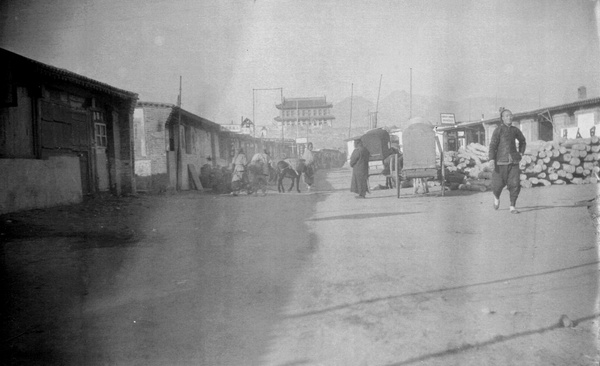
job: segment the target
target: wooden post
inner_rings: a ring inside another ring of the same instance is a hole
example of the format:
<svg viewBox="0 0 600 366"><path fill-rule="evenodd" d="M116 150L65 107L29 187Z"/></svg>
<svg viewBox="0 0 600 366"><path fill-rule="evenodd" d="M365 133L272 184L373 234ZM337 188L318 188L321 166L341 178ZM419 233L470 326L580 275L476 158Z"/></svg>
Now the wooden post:
<svg viewBox="0 0 600 366"><path fill-rule="evenodd" d="M180 84L178 100L178 112L177 135L177 141L176 164L176 190L181 190L181 183L183 173L182 172L182 163L181 140L181 100L182 80L182 76L180 76Z"/></svg>
<svg viewBox="0 0 600 366"><path fill-rule="evenodd" d="M350 110L350 116L349 125L348 138L352 137L351 136L352 117L353 95L353 84L352 82L351 89L351 93Z"/></svg>
<svg viewBox="0 0 600 366"><path fill-rule="evenodd" d="M441 182L442 196L445 196L445 172L444 159L442 147L440 142L438 136L435 136L436 141L439 151L440 149L440 154L441 174L442 177Z"/></svg>
<svg viewBox="0 0 600 366"><path fill-rule="evenodd" d="M400 196L400 188L401 184L400 179L400 172L398 169L398 154L394 154L393 160L394 162L395 177L397 189L397 197L399 200Z"/></svg>

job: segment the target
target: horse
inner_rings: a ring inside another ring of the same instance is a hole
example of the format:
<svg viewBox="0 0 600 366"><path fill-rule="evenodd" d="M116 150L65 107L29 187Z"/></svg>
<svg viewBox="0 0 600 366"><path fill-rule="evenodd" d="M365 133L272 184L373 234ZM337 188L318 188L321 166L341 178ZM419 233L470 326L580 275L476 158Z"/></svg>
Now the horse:
<svg viewBox="0 0 600 366"><path fill-rule="evenodd" d="M303 159L288 159L279 161L276 165L277 175L278 192L282 193L286 191L283 185L283 178L291 178L291 185L287 192L289 192L296 186L297 193L300 193L300 178L304 173L305 182L309 187L309 191L313 182L313 176L311 173L312 170L305 164Z"/></svg>

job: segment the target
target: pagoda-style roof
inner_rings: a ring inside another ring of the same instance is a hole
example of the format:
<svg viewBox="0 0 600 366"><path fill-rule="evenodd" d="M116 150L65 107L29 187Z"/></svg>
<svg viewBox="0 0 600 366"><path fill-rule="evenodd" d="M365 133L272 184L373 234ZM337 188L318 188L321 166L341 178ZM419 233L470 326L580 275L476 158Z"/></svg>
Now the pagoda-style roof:
<svg viewBox="0 0 600 366"><path fill-rule="evenodd" d="M309 98L284 98L283 103L276 105L276 109L286 109L284 110L293 109L298 109L321 108L331 108L334 106L330 103L327 104L326 97L311 97Z"/></svg>

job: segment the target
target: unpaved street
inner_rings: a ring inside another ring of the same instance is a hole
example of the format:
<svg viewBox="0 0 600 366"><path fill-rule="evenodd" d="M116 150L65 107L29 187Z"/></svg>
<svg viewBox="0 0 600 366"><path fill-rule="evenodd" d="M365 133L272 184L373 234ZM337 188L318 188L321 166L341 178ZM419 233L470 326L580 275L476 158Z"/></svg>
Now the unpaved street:
<svg viewBox="0 0 600 366"><path fill-rule="evenodd" d="M85 204L2 216L3 293L7 295L3 309L4 346L9 364L116 365L598 365L598 247L589 213L577 202L595 197L595 186L555 186L521 191L521 215L509 215L506 204L497 212L491 208L490 193L450 192L444 198L436 195L395 198L395 191L373 191L366 200L355 200L348 191L350 170L319 171L315 192L279 194L272 191L265 197L236 197L194 193L115 199L97 205ZM562 314L572 321L558 324Z"/></svg>

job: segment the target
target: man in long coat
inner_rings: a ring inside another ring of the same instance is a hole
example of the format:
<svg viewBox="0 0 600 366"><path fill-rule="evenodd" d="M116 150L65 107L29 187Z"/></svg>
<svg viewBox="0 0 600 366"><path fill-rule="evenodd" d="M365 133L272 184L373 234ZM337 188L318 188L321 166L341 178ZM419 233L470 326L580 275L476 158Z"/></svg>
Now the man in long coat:
<svg viewBox="0 0 600 366"><path fill-rule="evenodd" d="M315 170L314 161L315 161L314 156L312 152L313 148L313 143L309 142L302 156L305 165L304 176L304 180L308 187L309 192L314 181L314 174Z"/></svg>
<svg viewBox="0 0 600 366"><path fill-rule="evenodd" d="M363 144L361 140L357 138L354 142L355 149L352 153L350 160L350 165L353 169L351 185L351 192L359 194L355 198L365 198L366 193L368 190L368 174L370 153Z"/></svg>

